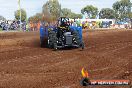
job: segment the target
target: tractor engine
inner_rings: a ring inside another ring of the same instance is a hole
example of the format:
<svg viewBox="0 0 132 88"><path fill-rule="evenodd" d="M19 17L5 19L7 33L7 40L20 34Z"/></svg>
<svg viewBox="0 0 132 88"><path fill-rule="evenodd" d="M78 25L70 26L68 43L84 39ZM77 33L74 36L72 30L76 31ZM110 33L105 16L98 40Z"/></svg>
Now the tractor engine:
<svg viewBox="0 0 132 88"><path fill-rule="evenodd" d="M68 45L72 45L73 38L73 34L72 36L71 32L65 32L64 35L64 40L65 40L64 44Z"/></svg>

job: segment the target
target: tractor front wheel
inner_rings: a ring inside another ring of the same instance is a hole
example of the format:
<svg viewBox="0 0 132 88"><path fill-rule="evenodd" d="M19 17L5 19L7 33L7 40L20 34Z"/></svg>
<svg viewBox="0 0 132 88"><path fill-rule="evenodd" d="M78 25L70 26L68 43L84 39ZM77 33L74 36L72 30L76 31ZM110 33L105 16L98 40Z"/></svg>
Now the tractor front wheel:
<svg viewBox="0 0 132 88"><path fill-rule="evenodd" d="M49 33L48 40L48 44L49 48L54 48L53 45L54 47L54 43L56 40L56 33L54 31L50 31Z"/></svg>
<svg viewBox="0 0 132 88"><path fill-rule="evenodd" d="M78 31L74 31L72 32L73 34L74 42L78 45L80 45L81 42Z"/></svg>

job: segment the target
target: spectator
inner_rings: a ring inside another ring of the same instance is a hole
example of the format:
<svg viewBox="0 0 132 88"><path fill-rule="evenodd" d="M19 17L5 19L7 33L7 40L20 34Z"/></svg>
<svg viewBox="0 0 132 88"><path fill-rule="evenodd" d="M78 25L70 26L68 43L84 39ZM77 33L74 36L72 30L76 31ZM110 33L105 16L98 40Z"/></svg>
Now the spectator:
<svg viewBox="0 0 132 88"><path fill-rule="evenodd" d="M77 22L75 20L72 25L72 26L77 27Z"/></svg>

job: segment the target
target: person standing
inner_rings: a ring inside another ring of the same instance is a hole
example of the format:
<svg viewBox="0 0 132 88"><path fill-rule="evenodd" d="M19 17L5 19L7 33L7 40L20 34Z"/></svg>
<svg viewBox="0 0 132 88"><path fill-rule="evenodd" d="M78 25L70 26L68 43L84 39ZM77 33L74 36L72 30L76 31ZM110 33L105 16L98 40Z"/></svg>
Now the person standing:
<svg viewBox="0 0 132 88"><path fill-rule="evenodd" d="M72 26L77 27L77 22L75 20L72 25Z"/></svg>

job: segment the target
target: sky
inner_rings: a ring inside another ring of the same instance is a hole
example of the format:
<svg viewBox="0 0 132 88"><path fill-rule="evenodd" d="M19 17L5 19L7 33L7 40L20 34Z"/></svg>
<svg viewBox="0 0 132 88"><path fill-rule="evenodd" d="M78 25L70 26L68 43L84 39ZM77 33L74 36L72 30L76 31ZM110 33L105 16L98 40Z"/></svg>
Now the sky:
<svg viewBox="0 0 132 88"><path fill-rule="evenodd" d="M118 0L59 0L60 5L61 3L62 8L68 8L72 10L73 12L77 13L81 13L81 9L86 6L89 5L93 5L99 8L100 11L103 8L112 8L112 4ZM18 11L18 3L17 1L19 0L0 0L0 15L4 16L5 18L9 20L13 20L15 17L14 18L14 13L17 9ZM25 9L27 13L28 18L29 17L35 15L37 13L43 12L42 11L42 6L45 4L47 0L21 0L21 8Z"/></svg>

